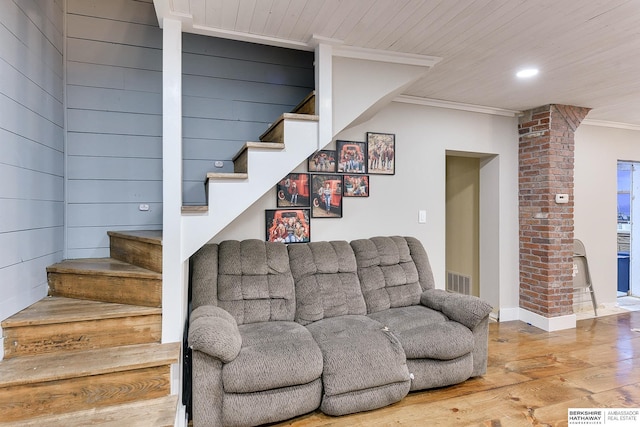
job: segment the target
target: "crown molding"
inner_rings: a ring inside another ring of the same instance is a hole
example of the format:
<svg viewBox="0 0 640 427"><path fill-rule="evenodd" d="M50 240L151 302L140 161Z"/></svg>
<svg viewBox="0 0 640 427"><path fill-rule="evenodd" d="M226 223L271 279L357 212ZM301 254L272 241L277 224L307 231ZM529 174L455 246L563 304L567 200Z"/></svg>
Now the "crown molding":
<svg viewBox="0 0 640 427"><path fill-rule="evenodd" d="M516 110L511 110L487 106L468 104L442 100L405 95L401 95L392 100L395 102L434 107L466 111L500 116L509 117L518 117L523 112Z"/></svg>
<svg viewBox="0 0 640 427"><path fill-rule="evenodd" d="M586 125L604 127L623 129L627 130L640 131L640 125L627 123L607 121L601 120L591 119L585 118L581 123L581 125Z"/></svg>

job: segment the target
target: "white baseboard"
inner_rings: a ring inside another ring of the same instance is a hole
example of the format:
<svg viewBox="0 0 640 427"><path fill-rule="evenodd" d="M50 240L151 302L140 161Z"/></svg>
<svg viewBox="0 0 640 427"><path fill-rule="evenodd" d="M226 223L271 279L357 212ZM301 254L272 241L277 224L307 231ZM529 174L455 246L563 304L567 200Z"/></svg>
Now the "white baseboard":
<svg viewBox="0 0 640 427"><path fill-rule="evenodd" d="M499 321L502 322L517 320L520 320L519 315L519 308L501 308L499 311Z"/></svg>
<svg viewBox="0 0 640 427"><path fill-rule="evenodd" d="M567 315L548 318L521 308L519 308L519 320L527 323L531 325L549 332L567 329L572 329L576 327L576 315L574 314Z"/></svg>
<svg viewBox="0 0 640 427"><path fill-rule="evenodd" d="M519 307L516 308L501 308L499 311L498 322L504 322L518 320L522 321L531 325L549 332L559 330L576 328L576 315L574 314L549 318L542 316Z"/></svg>

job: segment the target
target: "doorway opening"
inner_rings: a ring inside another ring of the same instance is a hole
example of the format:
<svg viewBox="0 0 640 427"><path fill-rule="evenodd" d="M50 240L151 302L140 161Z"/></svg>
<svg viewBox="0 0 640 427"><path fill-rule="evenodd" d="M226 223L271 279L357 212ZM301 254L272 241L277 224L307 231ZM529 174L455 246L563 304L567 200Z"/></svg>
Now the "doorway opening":
<svg viewBox="0 0 640 427"><path fill-rule="evenodd" d="M640 220L640 177L640 162L632 161L618 161L617 174L617 245L618 267L618 281L617 285L618 297L632 296L640 297L640 229L637 225Z"/></svg>

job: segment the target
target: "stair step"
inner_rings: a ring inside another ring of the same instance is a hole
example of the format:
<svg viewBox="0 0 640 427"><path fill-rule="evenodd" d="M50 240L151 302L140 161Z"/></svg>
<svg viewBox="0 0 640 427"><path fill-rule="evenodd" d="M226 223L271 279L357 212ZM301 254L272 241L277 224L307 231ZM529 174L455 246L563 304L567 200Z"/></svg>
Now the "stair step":
<svg viewBox="0 0 640 427"><path fill-rule="evenodd" d="M181 210L182 214L204 214L208 213L209 210L208 205L182 205Z"/></svg>
<svg viewBox="0 0 640 427"><path fill-rule="evenodd" d="M103 427L152 427L174 427L178 397L174 395L153 399L149 399L123 404L100 408L96 408L68 413L34 418L20 421L19 427L84 427L90 425L99 425ZM16 423L6 423L0 422L0 427L16 426Z"/></svg>
<svg viewBox="0 0 640 427"><path fill-rule="evenodd" d="M116 303L160 307L162 302L162 274L154 271L111 258L103 258L99 259L88 259L66 260L48 267L49 295Z"/></svg>
<svg viewBox="0 0 640 427"><path fill-rule="evenodd" d="M128 345L159 342L161 338L161 309L157 308L56 297L46 297L0 323L4 334L4 358L9 359L14 357L112 347L119 345Z"/></svg>
<svg viewBox="0 0 640 427"><path fill-rule="evenodd" d="M243 146L233 158L234 168L234 172L239 173L248 173L248 153L250 149L270 149L281 150L285 148L284 143L264 142L246 142Z"/></svg>
<svg viewBox="0 0 640 427"><path fill-rule="evenodd" d="M159 398L170 394L170 365L178 362L181 343L151 344L125 346L107 349L97 349L78 352L21 357L0 362L0 414L3 421L13 421L24 420L37 416L57 414L102 407L143 399Z"/></svg>
<svg viewBox="0 0 640 427"><path fill-rule="evenodd" d="M265 142L269 142L284 143L284 124L285 120L295 120L318 121L318 116L314 115L291 113L284 113L259 137L260 141Z"/></svg>
<svg viewBox="0 0 640 427"><path fill-rule="evenodd" d="M110 257L125 262L160 273L162 272L162 230L140 230L138 231L109 231L108 235L110 239Z"/></svg>
<svg viewBox="0 0 640 427"><path fill-rule="evenodd" d="M221 173L209 172L206 176L206 180L243 180L248 179L248 173Z"/></svg>
<svg viewBox="0 0 640 427"><path fill-rule="evenodd" d="M315 115L315 91L313 91L305 97L292 111L293 113L304 114Z"/></svg>

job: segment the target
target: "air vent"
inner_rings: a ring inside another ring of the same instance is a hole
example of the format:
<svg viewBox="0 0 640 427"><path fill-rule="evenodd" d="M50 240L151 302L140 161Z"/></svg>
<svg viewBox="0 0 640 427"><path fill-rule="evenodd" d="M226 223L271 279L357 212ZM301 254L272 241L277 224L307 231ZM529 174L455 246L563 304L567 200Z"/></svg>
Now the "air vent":
<svg viewBox="0 0 640 427"><path fill-rule="evenodd" d="M466 295L471 295L471 277L469 276L449 271L447 274L447 285L446 289L449 291Z"/></svg>

